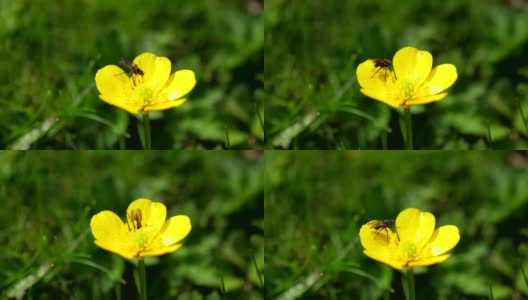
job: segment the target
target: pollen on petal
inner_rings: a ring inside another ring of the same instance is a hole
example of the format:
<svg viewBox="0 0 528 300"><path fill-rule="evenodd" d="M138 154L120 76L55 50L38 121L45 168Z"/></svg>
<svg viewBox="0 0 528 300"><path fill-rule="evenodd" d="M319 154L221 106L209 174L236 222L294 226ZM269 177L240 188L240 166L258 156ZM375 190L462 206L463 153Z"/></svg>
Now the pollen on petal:
<svg viewBox="0 0 528 300"><path fill-rule="evenodd" d="M164 238L163 239L163 244L167 246L173 244L176 240L172 237L166 237Z"/></svg>
<svg viewBox="0 0 528 300"><path fill-rule="evenodd" d="M168 91L168 96L169 100L172 100L177 99L182 95L178 92L174 91L170 91L169 93Z"/></svg>

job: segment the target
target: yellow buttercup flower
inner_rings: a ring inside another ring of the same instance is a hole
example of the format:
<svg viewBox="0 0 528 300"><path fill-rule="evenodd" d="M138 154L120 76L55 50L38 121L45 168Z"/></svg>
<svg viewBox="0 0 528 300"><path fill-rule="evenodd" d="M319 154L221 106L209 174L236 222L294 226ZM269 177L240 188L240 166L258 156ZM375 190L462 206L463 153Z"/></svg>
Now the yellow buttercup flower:
<svg viewBox="0 0 528 300"><path fill-rule="evenodd" d="M370 59L360 64L355 72L363 94L371 98L382 102L395 108L400 107L408 107L412 105L428 103L441 100L448 94L444 91L452 85L457 80L457 74L456 67L451 64L443 64L432 68L432 55L427 51L423 51L413 47L405 47L396 52L392 61L392 66L388 66L389 60L378 60Z"/></svg>
<svg viewBox="0 0 528 300"><path fill-rule="evenodd" d="M460 238L459 232L457 227L453 225L447 225L439 227L435 231L435 218L430 212L422 212L415 208L409 208L399 213L395 222L396 231L394 234L389 227L385 227L375 226L381 224L378 220L371 221L361 227L360 232L360 239L364 249L364 254L373 259L388 265L396 269L400 269L404 268L411 269L416 266L427 266L445 261L450 255L448 251L455 247Z"/></svg>
<svg viewBox="0 0 528 300"><path fill-rule="evenodd" d="M97 88L100 93L99 97L107 103L125 110L131 113L145 112L157 110L164 110L182 105L187 100L183 97L193 89L196 83L195 74L190 70L179 70L170 75L171 69L171 63L168 58L149 53L143 53L136 57L131 64L131 76L129 77L127 73L119 67L115 65L108 65L98 70L95 77Z"/></svg>
<svg viewBox="0 0 528 300"><path fill-rule="evenodd" d="M190 219L184 215L180 215L172 217L166 220L166 208L161 202L154 202L148 199L142 198L132 201L127 210L127 222L126 224L114 213L110 211L103 211L93 216L90 223L91 230L95 240L95 244L104 249L119 255L127 259L131 259L136 258L141 259L147 256L157 256L175 251L182 246L181 241L187 236L191 229Z"/></svg>

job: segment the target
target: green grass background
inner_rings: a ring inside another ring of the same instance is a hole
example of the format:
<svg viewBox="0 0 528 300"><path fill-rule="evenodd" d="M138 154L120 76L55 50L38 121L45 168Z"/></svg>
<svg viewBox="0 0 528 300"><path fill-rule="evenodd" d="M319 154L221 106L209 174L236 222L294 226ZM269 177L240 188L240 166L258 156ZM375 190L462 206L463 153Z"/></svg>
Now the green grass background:
<svg viewBox="0 0 528 300"><path fill-rule="evenodd" d="M135 284L133 277L134 265L122 258L96 246L89 227L90 217L103 210L111 210L124 219L127 206L134 200L143 197L162 202L167 208L167 216L182 214L189 216L193 227L182 248L174 253L146 259L148 299L225 299L256 300L263 299L262 287L255 264L262 273L264 262L263 166L260 152L250 151L240 152L144 151L30 151L2 151L0 155L0 243L0 299L22 295L27 299L136 299ZM226 295L220 292L225 287Z"/></svg>
<svg viewBox="0 0 528 300"><path fill-rule="evenodd" d="M265 231L266 275L266 299L347 300L404 299L400 272L370 259L363 254L358 235L361 225L375 219L393 219L404 209L412 207L435 214L437 226L452 224L459 228L461 239L446 262L432 266L415 268L416 299L454 300L461 299L488 299L490 284L496 299L528 299L528 287L523 279L521 267L528 272L528 250L526 222L528 214L528 186L526 182L528 166L527 152L491 151L410 152L404 151L266 151Z"/></svg>
<svg viewBox="0 0 528 300"><path fill-rule="evenodd" d="M67 0L0 0L0 139L0 147L14 149L142 149L138 134L138 118L99 100L94 78L97 70L109 64L116 64L123 58L131 60L140 53L149 52L168 57L172 63L172 70L191 69L196 73L197 85L188 97L188 102L179 108L151 113L152 145L154 149L260 148L264 141L262 92L263 82L263 0L240 0L152 1L130 0L125 1Z"/></svg>
<svg viewBox="0 0 528 300"><path fill-rule="evenodd" d="M432 52L434 66L445 63L455 64L459 78L448 91L449 95L440 102L421 106L412 106L415 149L528 149L528 126L523 122L522 113L528 116L528 6L525 1L473 0L423 1L417 0L396 1L388 0L319 0L297 1L271 0L266 2L265 21L265 60L266 136L269 148L315 149L403 149L400 127L402 111L391 109L386 105L361 95L356 78L356 69L358 64L370 58L392 58L396 51L406 46L412 46Z"/></svg>

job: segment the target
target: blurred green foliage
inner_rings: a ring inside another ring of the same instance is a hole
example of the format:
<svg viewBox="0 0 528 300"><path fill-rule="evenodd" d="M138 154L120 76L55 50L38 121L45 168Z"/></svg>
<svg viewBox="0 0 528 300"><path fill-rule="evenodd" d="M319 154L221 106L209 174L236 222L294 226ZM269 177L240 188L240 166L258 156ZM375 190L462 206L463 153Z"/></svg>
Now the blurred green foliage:
<svg viewBox="0 0 528 300"><path fill-rule="evenodd" d="M415 269L416 299L486 299L491 284L495 299L524 299L528 297L528 287L522 275L521 266L528 272L528 250L526 220L528 213L528 152L487 151L414 152L398 151L266 151L265 236L266 267L265 275L268 280L266 299L326 299L330 300L359 299L403 299L401 278L403 273L365 257L358 237L360 226L374 219L394 219L404 208L415 207L435 214L437 226L452 224L459 228L461 240L445 263Z"/></svg>
<svg viewBox="0 0 528 300"><path fill-rule="evenodd" d="M264 142L262 88L264 28L262 0L139 1L106 1L84 0L67 1L27 0L0 0L0 87L0 144L2 148L21 149L141 149L138 133L138 118L99 100L94 78L97 70L109 64L116 64L123 58L131 60L140 53L149 52L168 57L172 63L172 71L191 68L197 76L197 85L188 97L189 101L181 107L151 114L152 141L154 149L259 148Z"/></svg>
<svg viewBox="0 0 528 300"><path fill-rule="evenodd" d="M403 112L361 95L356 79L356 69L358 64L370 58L392 58L396 51L405 46L411 46L430 51L433 56L433 65L449 63L456 65L459 77L445 99L437 103L412 107L415 147L421 149L528 149L528 126L525 122L528 115L528 71L526 54L528 50L528 5L525 1L473 0L423 1L415 0L395 2L390 0L319 0L297 1L271 0L266 3L265 24L265 65L266 125L266 140L270 147L304 149L403 149L400 127Z"/></svg>
<svg viewBox="0 0 528 300"><path fill-rule="evenodd" d="M126 208L133 200L144 197L166 204L168 217L180 214L189 216L193 227L182 248L174 253L146 259L149 299L240 299L263 300L262 287L255 264L262 270L264 263L263 175L261 153L253 151L238 152L126 151L85 151L81 152L41 151L2 151L0 155L0 194L2 204L0 211L0 298L23 296L27 299L135 299L137 295L133 275L134 265L121 257L101 249L94 244L89 225L91 217L102 210L112 210L124 220Z"/></svg>

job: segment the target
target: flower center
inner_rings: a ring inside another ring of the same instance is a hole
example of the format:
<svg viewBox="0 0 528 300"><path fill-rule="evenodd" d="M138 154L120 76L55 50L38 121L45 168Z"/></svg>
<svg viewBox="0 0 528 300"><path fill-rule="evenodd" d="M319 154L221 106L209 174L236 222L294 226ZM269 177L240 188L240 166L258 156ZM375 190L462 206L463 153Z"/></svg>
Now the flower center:
<svg viewBox="0 0 528 300"><path fill-rule="evenodd" d="M153 94L154 94L152 89L145 86L143 86L142 88L141 86L140 92L139 94L143 102L143 105L149 105L151 101L152 103Z"/></svg>
<svg viewBox="0 0 528 300"><path fill-rule="evenodd" d="M414 94L414 84L412 81L406 80L404 81L402 81L400 85L400 88L403 92L405 100L406 99L412 98L412 97Z"/></svg>
<svg viewBox="0 0 528 300"><path fill-rule="evenodd" d="M402 251L405 258L405 259L409 261L414 259L417 253L416 243L407 242L401 246Z"/></svg>

